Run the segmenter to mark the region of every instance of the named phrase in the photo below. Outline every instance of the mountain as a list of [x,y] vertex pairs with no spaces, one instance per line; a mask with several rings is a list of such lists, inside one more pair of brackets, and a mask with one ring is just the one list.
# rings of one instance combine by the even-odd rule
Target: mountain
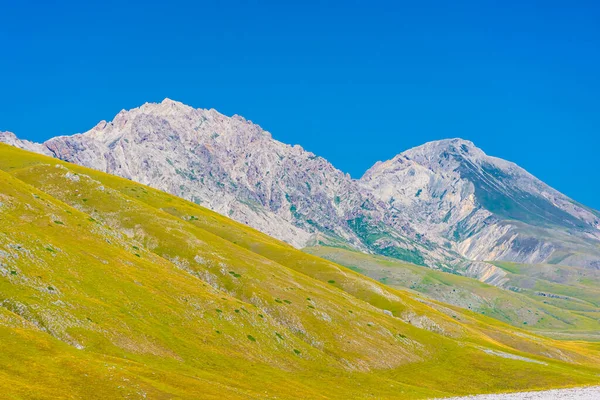
[[335,399],[414,399],[478,393],[595,384],[599,382],[600,349],[592,343],[551,340],[450,305],[428,300],[377,282],[333,262],[304,253],[287,244],[191,202],[132,181],[0,143],[0,389],[4,397],[47,399],[79,398],[94,399],[120,398]]
[[544,263],[580,266],[596,269],[600,268],[600,214],[596,211],[579,204],[548,186],[515,164],[487,155],[467,140],[454,139],[428,143],[402,153],[391,160],[377,164],[367,171],[360,181],[376,198],[389,204],[393,213],[414,215],[413,225],[418,232],[427,232],[433,239],[444,240],[453,245],[461,255],[472,260],[497,260],[536,264]]
[[102,121],[87,133],[53,138],[42,144],[20,141],[10,133],[0,133],[0,141],[146,184],[200,204],[300,248],[315,245],[340,247],[393,257],[404,261],[474,277],[501,286],[506,282],[506,272],[489,261],[556,264],[598,268],[600,261],[600,214],[560,194],[514,164],[488,156],[470,142],[458,139],[432,142],[400,154],[390,161],[376,163],[359,181],[352,179],[325,160],[297,146],[282,144],[257,125],[238,116],[227,117],[214,110],[196,109],[166,98],[162,103],[148,103],[128,111],[123,110],[110,122]]
[[330,230],[332,236],[338,235],[344,240],[359,244],[358,238],[345,226],[344,221],[354,217],[347,212],[374,201],[360,192],[355,182],[323,159],[297,146],[290,146],[272,139],[270,134],[254,124],[238,116],[226,117],[213,110],[196,109],[165,98],[161,104],[146,104],[133,110],[120,112],[111,123],[101,122],[89,132],[79,135],[56,137],[44,143],[45,152],[58,158],[144,183],[195,202],[288,242],[297,247],[305,247],[313,232]]
[[341,172],[324,159],[297,146],[289,146],[273,139],[270,133],[239,116],[227,117],[214,110],[196,109],[165,98],[160,104],[149,103],[128,111],[121,111],[112,122],[101,122],[88,132],[76,135],[56,137],[38,145],[19,141],[14,135],[7,132],[0,134],[0,141],[120,176],[160,189],[200,204],[300,248],[316,242],[346,246],[403,257],[422,264],[432,264],[441,259],[456,260],[458,255],[444,248],[432,248],[419,240],[419,235],[411,230],[408,218],[388,215],[387,206],[379,201],[348,175]]

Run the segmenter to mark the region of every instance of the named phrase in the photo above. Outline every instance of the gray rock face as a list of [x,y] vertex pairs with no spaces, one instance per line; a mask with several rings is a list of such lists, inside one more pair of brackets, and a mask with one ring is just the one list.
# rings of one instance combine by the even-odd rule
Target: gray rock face
[[45,145],[31,142],[30,141],[18,139],[14,133],[6,131],[0,131],[0,142],[1,142],[17,147],[30,151],[39,153],[47,155],[52,155]]
[[596,244],[600,237],[600,220],[597,212],[577,203],[553,189],[513,163],[489,156],[469,142],[461,139],[452,139],[428,143],[400,154],[393,159],[373,166],[360,180],[361,184],[377,198],[389,204],[391,212],[415,216],[411,221],[416,231],[430,233],[432,240],[447,240],[463,256],[471,260],[502,260],[529,263],[563,262],[567,264],[591,267],[600,255]]
[[302,149],[279,142],[257,125],[239,116],[227,117],[214,110],[196,109],[165,98],[160,104],[147,103],[138,108],[121,112],[110,122],[102,121],[87,133],[53,138],[42,144],[21,141],[9,132],[0,133],[0,141],[137,181],[198,203],[298,247],[314,244],[347,246],[438,268],[453,270],[499,284],[503,281],[502,271],[482,260],[505,260],[525,262],[566,262],[590,267],[599,260],[600,218],[598,213],[574,202],[541,182],[514,164],[485,155],[471,143],[459,139],[433,142],[405,152],[391,160],[376,164],[359,180],[353,180],[324,159]]

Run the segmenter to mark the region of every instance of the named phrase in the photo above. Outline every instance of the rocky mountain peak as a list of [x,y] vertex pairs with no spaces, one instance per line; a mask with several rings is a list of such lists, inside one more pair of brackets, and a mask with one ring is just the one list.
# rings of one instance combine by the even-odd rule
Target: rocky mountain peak
[[142,107],[144,111],[155,114],[160,115],[179,115],[192,112],[196,109],[181,102],[177,101],[167,98],[165,98],[162,102],[158,103],[145,103]]
[[169,106],[175,107],[179,105],[187,106],[181,102],[176,101],[169,98],[165,98],[160,104],[171,105]]
[[448,139],[430,142],[403,152],[400,156],[417,162],[422,165],[432,168],[454,169],[466,160],[470,160],[473,162],[477,162],[487,157],[487,156],[482,150],[475,146],[473,142],[457,138],[455,139]]
[[227,147],[235,146],[241,143],[249,143],[259,140],[271,140],[271,135],[256,124],[238,115],[230,117],[224,115],[213,109],[194,108],[177,101],[167,98],[159,103],[146,103],[139,107],[128,110],[122,110],[109,122],[101,121],[92,129],[84,133],[72,136],[71,138],[82,136],[89,140],[96,141],[105,145],[114,145],[119,140],[136,141],[147,141],[150,136],[155,140],[165,142],[174,140],[184,143],[189,147],[209,141],[212,147],[219,145]]
[[3,142],[8,144],[12,144],[13,141],[17,141],[18,140],[17,136],[13,133],[9,131],[0,131],[0,140]]
[[383,174],[395,173],[401,170],[408,169],[410,174],[415,173],[415,170],[426,168],[437,172],[446,171],[450,172],[455,170],[464,164],[465,160],[477,163],[488,156],[471,141],[457,138],[429,142],[417,147],[404,151],[388,161],[379,161],[368,170],[366,171],[361,180],[366,181],[376,179],[378,175]]
[[472,141],[467,140],[460,138],[451,138],[449,139],[444,139],[428,142],[424,144],[409,150],[406,152],[417,152],[421,151],[425,153],[439,153],[444,151],[456,153],[461,154],[468,154],[471,150],[476,150],[481,151],[475,145]]

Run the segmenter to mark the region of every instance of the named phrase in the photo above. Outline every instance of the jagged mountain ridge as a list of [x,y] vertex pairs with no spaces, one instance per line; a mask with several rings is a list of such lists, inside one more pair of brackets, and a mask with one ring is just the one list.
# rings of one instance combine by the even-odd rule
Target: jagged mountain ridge
[[[301,199],[308,194],[316,198],[332,196],[320,192],[326,190],[343,193],[347,202],[361,204],[365,201],[351,180],[324,160],[298,146],[289,146],[272,139],[269,133],[239,116],[228,118],[213,110],[196,109],[167,99],[159,104],[147,104],[129,111],[122,111],[109,123],[102,121],[86,134],[53,138],[43,144],[46,153],[65,160],[115,174],[150,185],[191,200],[286,241],[297,247],[303,247],[310,238],[310,230],[302,226],[298,207],[310,222],[319,220],[309,212],[312,204],[302,204]],[[343,214],[343,210],[330,204],[320,204],[320,215],[334,220]],[[336,229],[333,221],[322,220],[323,229]],[[296,193],[284,193],[280,188],[285,185],[294,186]],[[326,177],[328,188],[314,184]],[[304,186],[287,184],[290,179],[301,182]],[[339,232],[345,239],[351,241],[351,235]],[[296,224],[290,223],[296,213]]]
[[135,109],[120,112],[112,122],[102,121],[87,133],[53,138],[40,145],[19,142],[13,134],[3,133],[5,142],[140,182],[193,201],[298,247],[317,242],[333,243],[362,250],[406,257],[418,263],[432,265],[440,260],[448,260],[455,265],[459,255],[444,248],[430,248],[419,242],[418,233],[411,231],[409,221],[402,216],[391,216],[386,211],[387,206],[362,189],[358,183],[323,159],[297,146],[291,146],[272,139],[270,133],[239,116],[227,117],[214,110],[196,109],[165,98],[160,104],[147,103]]
[[[598,216],[545,185],[513,164],[487,156],[470,142],[455,140],[433,142],[403,153],[388,162],[378,163],[359,180],[352,179],[325,160],[297,146],[289,146],[273,139],[267,131],[239,116],[227,117],[214,110],[195,109],[178,102],[167,99],[158,104],[150,103],[128,111],[123,110],[110,122],[103,121],[87,133],[53,138],[40,145],[20,140],[8,133],[0,134],[0,141],[144,183],[203,205],[298,247],[316,243],[350,246],[365,251],[387,255],[424,265],[462,271],[469,275],[501,281],[493,266],[483,263],[470,263],[469,260],[504,260],[524,262],[547,262],[561,258],[577,265],[592,266],[600,259],[592,242],[598,239]],[[548,197],[545,202],[559,202],[550,212],[532,220],[526,207],[517,210],[523,217],[514,221],[514,215],[494,208],[498,192],[501,199],[511,199],[512,192],[498,190],[498,182],[516,171],[518,179],[510,181],[521,191],[529,185]],[[488,175],[501,172],[506,175],[492,180],[480,178],[482,169]],[[483,166],[491,165],[496,169],[485,171]],[[566,225],[559,220],[566,216]]]

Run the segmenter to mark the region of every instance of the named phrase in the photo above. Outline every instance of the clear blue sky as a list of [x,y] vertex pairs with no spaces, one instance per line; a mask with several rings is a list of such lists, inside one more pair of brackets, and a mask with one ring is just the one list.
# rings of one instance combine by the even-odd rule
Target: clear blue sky
[[3,2],[0,13],[0,130],[10,130],[23,138],[40,141],[56,135],[86,131],[102,119],[111,119],[119,110],[168,97],[197,107],[214,108],[228,115],[237,113],[258,123],[283,142],[298,144],[330,160],[337,167],[357,178],[376,161],[391,158],[398,152],[431,140],[452,137],[469,138],[489,154],[515,161],[548,183],[581,202],[600,210],[600,6],[597,1],[350,1],[244,1],[187,1],[101,2],[23,1]]

